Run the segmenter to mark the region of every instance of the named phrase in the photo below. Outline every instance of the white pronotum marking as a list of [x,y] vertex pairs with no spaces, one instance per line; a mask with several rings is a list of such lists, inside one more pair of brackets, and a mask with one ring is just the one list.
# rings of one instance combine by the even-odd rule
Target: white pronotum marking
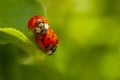
[[41,32],[41,29],[38,27],[36,27],[36,32],[39,33]]
[[53,53],[52,50],[50,50],[46,53],[51,54]]
[[49,25],[45,23],[44,25],[46,30],[47,28],[48,30]]

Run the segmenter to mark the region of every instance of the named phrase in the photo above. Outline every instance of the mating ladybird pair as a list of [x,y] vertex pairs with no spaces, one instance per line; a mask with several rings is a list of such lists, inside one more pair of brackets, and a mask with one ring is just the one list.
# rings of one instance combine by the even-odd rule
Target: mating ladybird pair
[[58,38],[56,34],[53,30],[53,28],[52,30],[48,24],[48,21],[42,16],[34,16],[31,18],[30,19],[28,22],[28,29],[33,30],[33,31],[35,38],[36,42],[40,48],[41,50],[50,55],[54,53],[56,51],[58,42]]

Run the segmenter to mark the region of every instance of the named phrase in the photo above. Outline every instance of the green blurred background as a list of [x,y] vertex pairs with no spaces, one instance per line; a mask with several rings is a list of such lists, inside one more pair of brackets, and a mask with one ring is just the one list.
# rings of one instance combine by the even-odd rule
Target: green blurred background
[[[34,15],[39,14],[45,16],[49,21],[50,25],[55,31],[58,34],[59,38],[59,43],[58,48],[54,55],[50,56],[46,56],[40,53],[40,57],[38,61],[36,60],[31,63],[26,64],[22,64],[16,61],[19,56],[17,53],[25,53],[24,51],[15,46],[11,44],[1,45],[0,48],[0,61],[1,59],[0,68],[0,80],[120,80],[120,32],[119,34],[120,28],[120,0],[59,0],[42,0],[39,5],[39,0],[7,0],[9,1],[1,0],[3,2],[1,6],[0,4],[1,9],[0,14],[0,26],[19,26],[17,27],[12,27],[19,30],[25,34],[30,40],[34,36],[28,36],[30,34],[27,30],[27,22],[30,17]],[[12,14],[11,11],[14,10],[18,10],[17,13]],[[38,9],[36,8],[40,6],[42,6],[42,8]],[[20,5],[21,6],[22,3],[22,7],[17,7]],[[8,3],[5,7],[4,5],[7,3]],[[10,2],[11,4],[10,6],[9,8],[9,4]],[[17,5],[13,5],[12,3],[14,3]],[[16,6],[17,9],[13,9]],[[39,11],[42,9],[43,11]],[[28,14],[28,16],[25,15]],[[23,12],[21,11],[24,10]]]

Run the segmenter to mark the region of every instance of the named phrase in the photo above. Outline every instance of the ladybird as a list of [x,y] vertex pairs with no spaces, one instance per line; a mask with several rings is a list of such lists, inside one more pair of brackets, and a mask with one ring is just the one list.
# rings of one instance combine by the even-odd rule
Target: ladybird
[[34,16],[30,18],[28,22],[28,29],[33,30],[34,35],[36,42],[42,51],[49,55],[51,55],[56,51],[58,42],[58,38],[56,34],[52,28],[48,25],[48,20],[46,19],[42,16]]

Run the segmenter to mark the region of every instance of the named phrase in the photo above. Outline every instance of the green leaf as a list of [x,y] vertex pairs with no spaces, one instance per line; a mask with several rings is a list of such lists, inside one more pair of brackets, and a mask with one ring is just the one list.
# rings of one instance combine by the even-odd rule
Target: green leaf
[[[0,11],[1,9],[0,16],[0,45],[4,45],[11,44],[14,48],[14,46],[16,47],[14,51],[15,51],[16,54],[20,55],[20,59],[19,61],[23,63],[27,63],[31,61],[33,61],[37,59],[40,59],[41,55],[40,53],[42,53],[39,48],[36,44],[34,37],[34,36],[33,32],[28,30],[27,25],[27,23],[30,18],[31,17],[35,15],[40,15],[45,16],[45,13],[43,5],[41,2],[41,0],[5,0],[7,1],[3,0],[0,0]],[[12,53],[8,51],[10,55]],[[7,48],[4,46],[3,46],[3,47]]]
[[[18,51],[20,53],[18,55],[22,56],[20,58],[20,62],[24,63],[28,63],[28,60],[32,60],[30,61],[40,58],[41,54],[39,53],[43,53],[39,51],[41,50],[27,38],[23,33],[18,30],[11,28],[0,28],[0,38],[1,36],[0,40],[0,44],[4,45],[11,44],[16,47],[14,50],[14,51]],[[21,52],[22,50],[22,54]],[[10,52],[9,54],[11,54]]]
[[[21,32],[15,29],[11,28],[0,28],[0,32],[3,32],[8,34],[13,37],[13,36],[17,38],[26,43],[27,42],[31,43],[30,42],[29,39]],[[4,35],[0,34],[1,35],[2,38],[0,39],[0,43],[2,43],[2,41],[1,40],[7,38],[8,38],[10,37],[6,36],[2,37],[2,36]],[[14,42],[13,38],[8,39],[12,41],[10,42]],[[3,43],[4,43],[8,42],[4,40]],[[4,37],[5,37],[5,38],[4,38]]]

